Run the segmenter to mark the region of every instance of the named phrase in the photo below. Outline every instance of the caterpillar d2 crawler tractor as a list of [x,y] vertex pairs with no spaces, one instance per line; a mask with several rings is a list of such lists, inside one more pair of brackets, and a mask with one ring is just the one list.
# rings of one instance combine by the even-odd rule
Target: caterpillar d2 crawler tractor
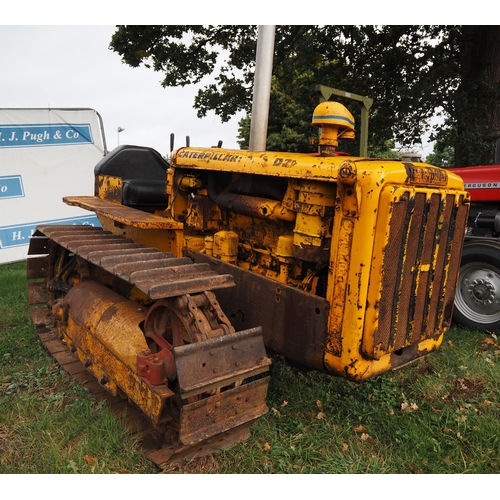
[[317,154],[254,152],[216,148],[182,147],[172,152],[169,164],[150,148],[119,146],[95,167],[95,197],[64,197],[64,203],[96,212],[103,227],[39,226],[31,239],[28,262],[29,293],[34,324],[47,345],[60,338],[105,389],[130,401],[146,415],[163,440],[163,453],[152,459],[158,462],[232,445],[247,438],[251,422],[265,414],[270,352],[276,352],[303,366],[358,381],[402,366],[438,348],[450,324],[468,210],[468,196],[459,177],[429,165],[348,156],[335,153],[339,138],[354,137],[354,120],[341,104],[326,101],[315,109],[312,124],[320,129]]

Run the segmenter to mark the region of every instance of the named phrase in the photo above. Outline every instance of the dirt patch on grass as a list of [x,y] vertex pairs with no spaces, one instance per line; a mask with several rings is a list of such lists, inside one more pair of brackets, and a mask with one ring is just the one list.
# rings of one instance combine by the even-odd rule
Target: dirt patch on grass
[[432,360],[431,360],[427,357],[422,357],[413,364],[416,375],[432,375],[435,371],[435,369]]
[[469,378],[457,377],[455,380],[450,392],[450,397],[455,400],[464,400],[474,399],[478,396],[484,392],[484,385],[480,380],[476,379]]

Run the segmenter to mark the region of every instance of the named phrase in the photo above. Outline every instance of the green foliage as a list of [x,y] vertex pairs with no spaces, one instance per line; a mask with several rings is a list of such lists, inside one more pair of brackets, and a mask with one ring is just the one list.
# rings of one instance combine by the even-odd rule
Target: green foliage
[[[433,138],[444,137],[449,129],[456,126],[458,134],[449,147],[454,147],[457,165],[491,163],[494,143],[500,132],[500,66],[497,55],[500,44],[500,30],[498,26],[371,25],[356,26],[325,25],[321,26],[279,25],[276,30],[270,110],[268,147],[272,150],[312,151],[310,123],[313,109],[318,102],[314,92],[315,85],[320,84],[374,98],[370,119],[369,147],[372,151],[383,146],[388,139],[406,147],[419,144],[424,133],[430,130],[430,118],[440,114],[444,120],[435,128]],[[251,110],[257,27],[242,25],[198,26],[179,25],[175,26],[118,26],[109,47],[119,54],[124,62],[134,67],[142,64],[164,74],[163,86],[180,86],[202,82],[204,77],[211,76],[215,79],[198,91],[193,102],[200,118],[212,110],[225,122],[239,111],[246,111],[249,116]],[[249,128],[246,117],[240,125],[239,145],[244,148],[248,142]],[[339,148],[348,152],[359,152],[359,146],[355,142]],[[350,102],[343,102],[359,121],[357,106]]]
[[[137,67],[142,64],[164,74],[163,86],[183,86],[200,82],[205,76],[214,74],[217,68],[218,73],[213,84],[209,84],[199,91],[195,99],[195,106],[198,110],[198,116],[205,116],[209,110],[214,110],[224,123],[239,111],[249,109],[247,100],[253,83],[253,66],[251,62],[255,52],[256,26],[232,26],[168,25],[166,26],[120,26],[112,37],[110,48],[121,55],[123,62],[133,67]],[[224,62],[219,64],[219,54],[223,54]]]
[[456,125],[456,140],[453,144],[455,150],[456,166],[488,164],[493,162],[496,138],[500,137],[500,67],[498,53],[500,46],[500,26],[496,25],[479,26],[465,25],[461,27],[460,47],[461,51],[461,77],[460,84],[454,97],[452,117]]
[[400,153],[395,150],[395,144],[393,140],[387,140],[383,145],[375,147],[370,151],[370,156],[373,158],[399,159],[401,157]]
[[441,139],[438,139],[434,144],[434,148],[432,153],[427,156],[426,162],[432,165],[438,166],[442,168],[454,168],[455,164],[454,152],[454,148],[446,143]]

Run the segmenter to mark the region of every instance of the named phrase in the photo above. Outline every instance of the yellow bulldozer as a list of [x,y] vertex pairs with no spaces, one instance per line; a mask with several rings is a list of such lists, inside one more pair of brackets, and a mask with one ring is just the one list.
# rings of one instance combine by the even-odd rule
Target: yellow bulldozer
[[64,202],[96,213],[102,226],[40,226],[32,236],[28,254],[29,296],[34,324],[45,344],[60,340],[105,390],[139,408],[162,438],[162,454],[156,454],[158,463],[234,445],[248,437],[250,424],[267,412],[266,399],[272,353],[277,353],[303,366],[356,381],[398,368],[438,348],[450,324],[468,210],[469,199],[458,176],[427,164],[349,156],[337,152],[338,140],[354,138],[354,119],[348,110],[337,102],[323,102],[313,111],[312,125],[318,128],[317,154],[182,147],[172,152],[168,163],[152,148],[121,145],[95,165],[95,196],[65,197]]

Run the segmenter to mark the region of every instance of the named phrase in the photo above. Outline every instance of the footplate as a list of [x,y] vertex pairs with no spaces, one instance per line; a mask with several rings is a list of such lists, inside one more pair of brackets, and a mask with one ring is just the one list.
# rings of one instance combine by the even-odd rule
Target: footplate
[[268,371],[271,360],[266,356],[261,327],[254,328],[214,338],[201,342],[180,346],[173,349],[176,367],[178,386],[183,399],[217,388],[224,387],[243,379]]
[[228,430],[253,421],[267,413],[268,408],[265,402],[269,381],[269,376],[256,381],[245,384],[187,405],[182,407],[180,419],[180,429],[179,438],[180,442],[187,446],[196,444]]

